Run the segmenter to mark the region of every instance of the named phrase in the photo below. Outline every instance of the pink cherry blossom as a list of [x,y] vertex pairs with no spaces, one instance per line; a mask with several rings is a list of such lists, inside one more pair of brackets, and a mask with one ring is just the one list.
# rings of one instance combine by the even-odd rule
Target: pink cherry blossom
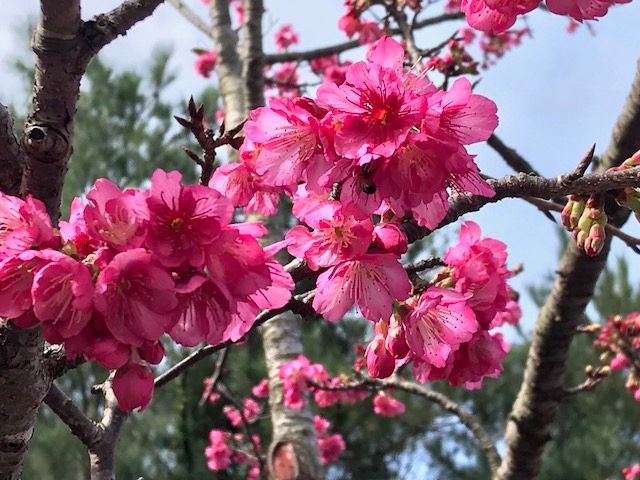
[[54,328],[62,338],[68,338],[78,334],[89,322],[93,313],[93,299],[94,287],[90,272],[85,265],[59,252],[50,251],[46,256],[48,263],[38,270],[34,277],[32,289],[33,305],[34,312],[37,318],[46,324],[48,328]]
[[193,267],[201,267],[204,263],[205,247],[215,239],[223,227],[229,224],[233,210],[232,204],[215,190],[200,185],[182,186],[182,175],[175,171],[167,173],[159,169],[153,173],[151,187],[147,201],[149,212],[148,234],[146,240],[146,244],[153,254],[156,260],[167,267],[177,267],[186,261]]
[[256,213],[266,216],[274,214],[277,210],[280,192],[286,191],[284,187],[276,188],[266,184],[261,175],[258,175],[255,169],[256,159],[261,149],[246,137],[240,149],[241,162],[236,162],[223,165],[216,169],[209,183],[209,187],[214,188],[229,199],[236,206],[245,207],[246,213]]
[[365,318],[374,321],[390,318],[392,311],[393,300],[404,300],[408,298],[411,286],[407,275],[395,255],[389,254],[365,254],[353,260],[347,261],[330,268],[319,276],[317,282],[317,292],[313,302],[313,308],[326,319],[332,321],[338,321],[355,303]]
[[436,367],[444,367],[450,354],[458,348],[461,344],[470,340],[479,327],[473,310],[467,305],[468,295],[463,295],[455,291],[436,287],[429,287],[420,297],[412,307],[404,322],[405,336],[413,355]]
[[31,292],[34,276],[41,267],[47,263],[40,252],[33,250],[28,250],[16,255],[14,255],[0,261],[0,317],[11,318],[15,318],[20,316],[31,309],[32,305],[32,296]]
[[104,315],[107,327],[114,337],[123,343],[140,346],[146,341],[155,341],[169,328],[174,324],[175,318],[174,310],[178,303],[175,291],[175,285],[168,273],[153,263],[152,255],[142,249],[136,249],[116,255],[110,264],[99,274],[96,283],[95,305],[97,310]]
[[269,185],[282,186],[295,184],[303,177],[304,170],[312,163],[319,152],[320,145],[318,120],[308,111],[288,99],[272,99],[267,107],[262,107],[252,111],[248,120],[244,127],[247,137],[261,147],[256,163],[256,170]]
[[275,34],[275,41],[279,51],[286,51],[291,45],[299,44],[299,37],[290,24],[286,24],[281,27]]
[[326,418],[316,415],[315,414],[314,419],[314,426],[317,437],[322,437],[326,435],[330,426],[330,422]]
[[378,325],[384,322],[381,321],[376,324],[376,334],[374,338],[369,344],[365,352],[365,357],[367,368],[369,375],[375,378],[386,378],[392,375],[395,369],[395,359],[391,353],[386,349],[385,342],[385,337],[379,330]]
[[267,379],[263,379],[256,385],[252,388],[252,395],[253,395],[257,398],[267,398],[269,394],[269,383]]
[[96,181],[86,197],[92,204],[85,207],[84,214],[87,230],[92,237],[105,243],[116,250],[121,251],[139,247],[143,244],[146,234],[146,229],[148,218],[147,206],[142,192],[133,190],[126,190],[122,192],[112,181],[102,178]]
[[153,374],[147,365],[141,363],[131,362],[117,370],[112,382],[112,387],[120,408],[125,411],[132,411],[136,409],[144,410],[151,400],[153,396],[154,386],[154,379]]
[[595,20],[596,18],[605,16],[612,5],[619,4],[628,3],[632,0],[546,0],[546,5],[551,12],[561,15],[566,15],[570,16],[575,20],[579,22],[586,20]]
[[66,242],[70,242],[73,246],[75,251],[74,253],[79,256],[84,258],[94,252],[100,247],[100,243],[98,239],[94,238],[89,234],[86,223],[84,219],[84,213],[85,205],[80,197],[75,197],[71,203],[69,221],[60,221],[59,226],[62,239]]
[[333,265],[343,261],[366,253],[372,239],[373,225],[370,219],[353,216],[358,213],[344,207],[337,201],[324,201],[306,213],[303,219],[314,230],[310,231],[305,226],[296,226],[287,233],[286,238],[290,242],[287,248],[292,255],[306,260],[312,270]]
[[200,53],[194,63],[194,67],[197,73],[201,76],[205,78],[209,78],[212,72],[215,68],[217,61],[217,52],[214,50],[207,51],[209,52]]
[[384,416],[392,418],[400,415],[405,412],[405,405],[401,402],[385,392],[381,392],[375,396],[373,401],[374,409],[374,413],[377,415]]
[[54,237],[52,225],[43,203],[29,195],[24,200],[13,196],[6,195],[0,192],[0,260],[32,248],[54,247]]
[[320,456],[320,460],[323,465],[334,463],[346,448],[342,435],[336,433],[323,438],[318,438],[318,447]]
[[469,25],[476,29],[487,32],[495,33],[499,33],[508,29],[515,23],[517,16],[527,13],[537,8],[540,2],[539,0],[462,0],[460,8],[465,15]]
[[439,91],[428,97],[429,104],[424,125],[429,135],[446,142],[456,139],[460,144],[467,145],[487,140],[491,135],[498,125],[497,108],[495,103],[487,98],[471,92],[471,83],[464,76],[456,80],[448,91]]
[[229,433],[218,430],[211,430],[209,434],[209,446],[205,448],[205,453],[207,460],[207,465],[210,470],[217,471],[227,469],[231,464],[231,457],[233,452],[228,443],[229,439]]
[[185,283],[178,284],[176,288],[178,295],[178,306],[176,313],[178,320],[169,333],[172,339],[182,345],[191,347],[203,342],[213,345],[223,342],[224,333],[230,322],[230,317],[235,311],[235,303],[231,294],[224,285],[213,281],[203,275],[196,274]]
[[379,156],[388,157],[392,155],[406,138],[412,126],[417,125],[424,116],[426,105],[426,98],[415,94],[404,86],[402,79],[394,69],[386,68],[376,63],[357,62],[349,67],[345,83],[339,86],[333,83],[325,83],[318,89],[317,98],[319,104],[332,110],[336,127],[335,140],[335,149],[337,154],[353,159],[358,159],[361,165]]
[[445,262],[453,268],[453,279],[456,284],[456,289],[461,292],[467,292],[471,294],[469,302],[475,313],[479,322],[485,327],[489,326],[498,312],[504,311],[509,297],[509,291],[505,280],[512,274],[506,269],[505,263],[507,256],[505,244],[497,240],[489,238],[481,238],[480,228],[476,223],[468,221],[462,224],[460,231],[460,242],[449,248],[444,258]]
[[501,334],[490,334],[485,331],[476,333],[470,341],[462,345],[453,355],[453,359],[447,379],[452,386],[456,387],[464,385],[468,390],[480,388],[482,381],[485,377],[496,378],[502,373],[502,362],[508,353],[508,345],[504,340]]

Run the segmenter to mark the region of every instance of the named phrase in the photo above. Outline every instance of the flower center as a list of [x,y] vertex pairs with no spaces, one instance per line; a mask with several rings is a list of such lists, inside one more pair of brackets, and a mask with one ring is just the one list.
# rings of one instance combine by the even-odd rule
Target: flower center
[[184,224],[185,223],[183,218],[176,218],[170,223],[171,227],[175,232],[179,232],[182,228]]

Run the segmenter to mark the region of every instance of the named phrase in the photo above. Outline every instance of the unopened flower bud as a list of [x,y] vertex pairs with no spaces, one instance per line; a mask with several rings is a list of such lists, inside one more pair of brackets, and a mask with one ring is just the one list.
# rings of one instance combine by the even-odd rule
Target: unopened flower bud
[[567,230],[571,231],[577,228],[578,221],[582,215],[585,208],[586,198],[582,196],[571,195],[561,214],[562,223]]

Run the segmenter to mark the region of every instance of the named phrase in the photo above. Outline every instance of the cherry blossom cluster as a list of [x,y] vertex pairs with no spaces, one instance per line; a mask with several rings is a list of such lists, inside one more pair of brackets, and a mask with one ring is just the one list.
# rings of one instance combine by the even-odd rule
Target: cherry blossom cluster
[[611,370],[616,371],[627,369],[628,373],[625,386],[633,395],[635,400],[640,401],[640,370],[638,366],[640,362],[640,313],[634,312],[624,317],[617,315],[609,317],[605,325],[600,328],[593,346],[604,351],[600,359],[609,363]]
[[507,323],[516,325],[521,315],[517,300],[506,281],[514,273],[506,268],[506,247],[502,242],[489,238],[482,238],[479,227],[474,222],[466,222],[462,224],[459,243],[449,248],[444,258],[445,266],[425,288],[394,308],[394,312],[389,320],[380,320],[376,323],[374,339],[369,343],[365,353],[366,364],[370,375],[377,378],[385,378],[393,374],[396,368],[412,360],[414,376],[420,381],[447,380],[452,386],[473,389],[479,388],[484,377],[496,378],[502,371],[502,361],[507,354],[508,346],[500,333],[490,333],[493,329]]
[[[249,437],[244,433],[212,429],[209,435],[209,444],[205,450],[208,468],[214,471],[226,470],[235,465],[245,465],[247,470],[247,479],[250,480],[261,477],[260,461],[255,456],[261,454],[261,440],[258,435],[253,434]],[[260,403],[265,404],[269,393],[268,381],[264,379],[252,388],[252,397],[245,398],[242,402],[243,409],[242,414],[236,407],[226,404],[222,409],[232,428],[243,428],[256,423],[263,408]],[[314,416],[314,422],[321,464],[326,465],[336,462],[340,455],[346,448],[342,436],[338,433],[329,433],[330,422],[321,416]],[[212,403],[218,402],[221,398],[219,394],[211,392],[211,379],[206,379],[202,398]]]
[[15,325],[26,329],[41,323],[45,339],[50,343],[63,344],[68,358],[81,356],[115,372],[112,385],[121,408],[128,410],[146,406],[152,397],[154,379],[148,364],[158,364],[165,354],[160,338],[166,333],[174,341],[187,347],[203,342],[214,345],[228,340],[237,341],[251,329],[259,310],[283,307],[290,299],[293,282],[288,273],[263,250],[257,239],[267,231],[260,223],[231,224],[232,203],[214,189],[198,185],[184,186],[180,173],[155,170],[148,190],[129,189],[123,191],[107,179],[98,179],[86,196],[88,204],[77,198],[72,203],[69,222],[60,222],[60,230],[54,230],[42,203],[30,197],[24,200],[0,194],[0,317],[12,319]]
[[[541,0],[461,0],[460,9],[464,14],[469,25],[475,29],[487,32],[500,33],[510,28],[516,21],[517,17],[530,12],[539,7]],[[565,16],[569,16],[576,21],[593,20],[605,16],[609,8],[615,4],[630,3],[632,0],[545,0],[546,7],[552,13]]]
[[[562,222],[565,228],[572,233],[578,247],[591,257],[599,254],[604,246],[606,237],[606,229],[608,218],[605,212],[605,198],[603,194],[586,196],[582,195],[571,195],[561,213]],[[614,192],[616,201],[620,206],[631,210],[640,222],[640,189],[633,187],[628,187]],[[638,151],[619,166],[610,168],[611,171],[622,171],[640,166],[640,151]]]
[[599,254],[604,246],[606,237],[605,229],[608,219],[604,209],[604,196],[599,194],[589,196],[571,195],[561,214],[563,226],[572,234],[578,247],[590,256],[595,256]]
[[[246,476],[247,480],[254,480],[260,478],[261,471],[259,462],[253,453],[255,448],[260,453],[260,438],[256,435],[252,435],[248,441],[245,434],[239,433],[234,434],[230,432],[221,430],[214,429],[209,432],[209,444],[205,450],[205,455],[208,468],[213,471],[220,471],[229,469],[233,465],[246,465]],[[253,442],[253,445],[247,446],[248,442]]]

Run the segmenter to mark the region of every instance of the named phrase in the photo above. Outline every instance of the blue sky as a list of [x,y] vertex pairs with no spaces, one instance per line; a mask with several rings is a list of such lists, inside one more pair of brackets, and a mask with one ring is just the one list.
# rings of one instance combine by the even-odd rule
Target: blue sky
[[[500,122],[497,132],[506,143],[515,148],[546,176],[554,176],[570,171],[592,143],[597,142],[597,152],[602,152],[608,143],[612,126],[622,106],[635,72],[640,43],[636,34],[640,19],[638,1],[629,5],[613,8],[605,18],[593,24],[595,35],[583,27],[571,35],[566,33],[567,19],[540,12],[532,13],[526,18],[534,38],[526,37],[520,47],[510,52],[488,71],[482,72],[482,80],[475,91],[497,102]],[[508,244],[511,264],[524,263],[525,271],[512,281],[515,288],[524,293],[526,285],[541,282],[545,273],[553,271],[558,247],[553,225],[534,208],[520,201],[506,200],[467,217],[478,222],[486,235],[503,240]],[[193,47],[208,48],[212,45],[207,38],[183,19],[168,4],[159,7],[155,15],[132,29],[129,34],[105,48],[104,55],[109,62],[124,67],[142,68],[155,44],[170,44],[175,47],[174,66],[181,74],[171,93],[178,99],[187,98],[207,85],[193,70]],[[265,0],[267,11],[265,22],[267,50],[273,51],[273,34],[281,23],[292,23],[301,36],[301,49],[323,46],[344,40],[344,36],[336,27],[337,18],[343,13],[342,0]],[[24,101],[24,86],[4,65],[18,54],[27,51],[26,41],[14,31],[37,13],[37,2],[4,2],[0,31],[0,101],[7,104]],[[483,171],[494,176],[509,174],[509,170],[490,148],[480,145],[472,148]],[[419,45],[426,47],[434,45],[453,32],[456,24],[450,23],[422,32],[417,37]],[[83,0],[84,18],[118,5],[118,0]],[[613,255],[626,255],[631,261],[632,271],[638,273],[638,257],[620,242],[614,240]],[[530,329],[537,311],[524,294],[522,304],[525,312],[524,327]],[[199,0],[184,1],[206,16],[206,9]],[[633,219],[625,230],[640,235],[640,229]],[[362,51],[349,52],[349,57],[358,58]],[[438,13],[438,6],[433,6],[433,15]]]

